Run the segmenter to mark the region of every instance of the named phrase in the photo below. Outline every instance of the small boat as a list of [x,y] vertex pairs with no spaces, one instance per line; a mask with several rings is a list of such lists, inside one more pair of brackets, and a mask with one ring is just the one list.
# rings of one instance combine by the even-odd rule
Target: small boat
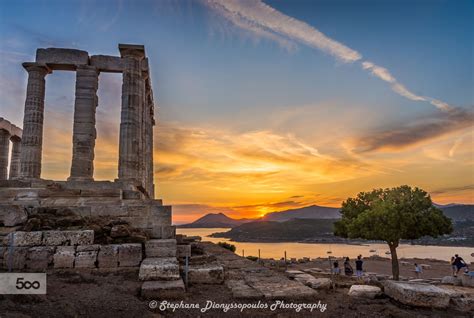
[[327,251],[327,254],[332,254],[332,251]]
[[390,255],[392,253],[390,251],[386,251],[385,253],[386,255]]
[[372,248],[369,252],[371,253],[375,253],[377,251],[373,249]]

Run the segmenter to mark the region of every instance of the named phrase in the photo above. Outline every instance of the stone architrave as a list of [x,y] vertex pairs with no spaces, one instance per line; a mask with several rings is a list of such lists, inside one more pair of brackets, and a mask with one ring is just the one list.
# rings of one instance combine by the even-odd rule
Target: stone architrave
[[6,180],[7,178],[7,171],[8,163],[9,151],[10,137],[10,133],[6,130],[0,129],[0,180]]
[[23,67],[28,71],[28,80],[23,125],[23,132],[21,146],[20,173],[20,177],[28,179],[39,179],[41,174],[42,149],[43,139],[44,106],[45,90],[45,76],[52,71],[45,64],[37,63],[23,63]]
[[142,163],[140,154],[141,126],[141,112],[143,108],[143,97],[142,90],[143,80],[141,72],[141,62],[145,56],[144,46],[139,45],[119,45],[119,49],[121,54],[123,65],[122,102],[119,145],[119,161],[118,174],[119,180],[140,180],[140,169]]
[[98,84],[98,77],[99,73],[95,67],[83,65],[77,67],[76,74],[76,90],[74,115],[73,138],[73,155],[69,180],[80,181],[92,181],[94,168],[94,152],[96,136],[96,109],[98,102],[97,94]]

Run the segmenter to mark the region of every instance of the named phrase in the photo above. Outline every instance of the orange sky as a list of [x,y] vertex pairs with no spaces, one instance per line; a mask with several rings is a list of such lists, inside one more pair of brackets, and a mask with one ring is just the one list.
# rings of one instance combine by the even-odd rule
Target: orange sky
[[[470,128],[403,148],[383,149],[361,155],[351,150],[355,138],[341,129],[322,126],[314,128],[313,134],[322,136],[318,141],[324,151],[319,150],[309,142],[289,134],[284,134],[269,130],[239,132],[221,128],[193,127],[175,122],[171,123],[159,123],[155,130],[155,180],[157,197],[174,206],[174,222],[179,223],[192,221],[203,214],[210,212],[222,212],[237,218],[261,216],[266,213],[315,204],[336,207],[349,196],[377,187],[389,187],[404,184],[421,187],[431,193],[434,201],[441,204],[454,202],[473,203],[472,171],[473,161],[472,132]],[[60,180],[68,177],[71,154],[70,120],[62,114],[49,112],[45,118],[45,136],[43,166],[43,177]],[[118,139],[118,126],[99,116],[99,133],[96,146],[95,175],[96,180],[114,179],[117,173]],[[108,135],[102,139],[100,131],[108,130]]]

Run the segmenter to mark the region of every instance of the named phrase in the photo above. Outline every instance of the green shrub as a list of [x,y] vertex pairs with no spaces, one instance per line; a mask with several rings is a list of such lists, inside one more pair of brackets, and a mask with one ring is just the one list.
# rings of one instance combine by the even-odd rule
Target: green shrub
[[236,250],[236,246],[228,243],[226,242],[218,242],[217,245],[218,245],[233,252],[237,251]]

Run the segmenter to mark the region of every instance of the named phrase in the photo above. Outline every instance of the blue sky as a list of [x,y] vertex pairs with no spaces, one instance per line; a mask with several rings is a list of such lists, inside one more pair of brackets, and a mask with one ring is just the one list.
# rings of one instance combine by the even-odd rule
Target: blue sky
[[[472,187],[472,128],[459,118],[472,118],[473,98],[473,1],[401,1],[347,1],[247,1],[143,1],[5,1],[0,2],[0,115],[21,126],[26,75],[19,63],[32,60],[37,47],[63,47],[83,49],[92,54],[118,55],[117,43],[144,43],[151,64],[155,98],[159,106],[158,117],[163,143],[157,142],[158,177],[173,190],[159,190],[160,195],[170,197],[172,203],[235,206],[237,199],[224,199],[229,193],[208,188],[203,201],[177,192],[179,186],[197,186],[181,182],[202,178],[191,166],[176,168],[181,173],[168,176],[159,172],[171,162],[160,162],[160,147],[166,149],[182,135],[211,136],[200,140],[205,158],[207,146],[214,141],[213,133],[229,136],[229,140],[241,140],[240,148],[253,149],[242,136],[263,131],[285,139],[289,136],[337,162],[357,162],[352,182],[367,187],[384,186],[406,181],[419,184],[433,191],[450,188]],[[61,143],[53,141],[58,134],[70,138],[74,97],[74,73],[56,72],[47,78],[46,112],[53,113],[44,122],[50,152],[61,152]],[[112,144],[117,140],[118,122],[120,111],[120,75],[101,75],[98,115],[98,133]],[[360,55],[360,59],[350,62],[344,61],[343,55],[318,48],[321,42],[307,42],[315,30]],[[382,68],[411,93],[426,100],[413,100],[394,91],[392,84],[361,66],[364,61]],[[321,179],[322,172],[316,175],[307,174],[306,193],[309,187],[327,193],[329,179],[335,182],[346,180],[338,177]],[[454,146],[460,157],[448,170],[453,177],[462,176],[458,183],[442,179],[432,180],[433,171],[443,169],[455,156],[449,156]],[[402,136],[400,132],[425,124],[429,121],[440,121],[450,126],[444,133],[418,127],[417,138]],[[59,166],[51,155],[45,157],[46,175],[53,177],[67,177],[69,162]],[[418,160],[429,164],[430,170],[416,179],[402,177],[399,171],[412,175]],[[355,186],[335,194],[325,203],[332,204],[357,190]],[[359,174],[361,161],[375,172],[366,183]],[[445,199],[472,201],[472,191],[452,194]],[[253,205],[283,200],[283,197],[263,196],[252,200]],[[225,160],[233,156],[225,153],[212,160],[224,166],[231,164]],[[432,99],[446,103],[453,112],[445,111],[431,103]],[[197,155],[188,150],[181,152],[189,165]],[[290,32],[304,23],[313,29],[302,28],[299,37]],[[115,167],[107,167],[99,176],[107,178]],[[206,174],[223,173],[222,169],[213,167]],[[113,153],[99,158],[112,161]],[[240,11],[240,16],[232,15],[228,9]],[[219,147],[233,148],[222,140]],[[46,127],[49,122],[56,126],[54,131]],[[218,191],[219,201],[209,194]],[[380,174],[380,165],[390,170]],[[264,149],[272,152],[271,141]],[[275,173],[283,173],[280,166]],[[67,158],[69,149],[62,154]]]

